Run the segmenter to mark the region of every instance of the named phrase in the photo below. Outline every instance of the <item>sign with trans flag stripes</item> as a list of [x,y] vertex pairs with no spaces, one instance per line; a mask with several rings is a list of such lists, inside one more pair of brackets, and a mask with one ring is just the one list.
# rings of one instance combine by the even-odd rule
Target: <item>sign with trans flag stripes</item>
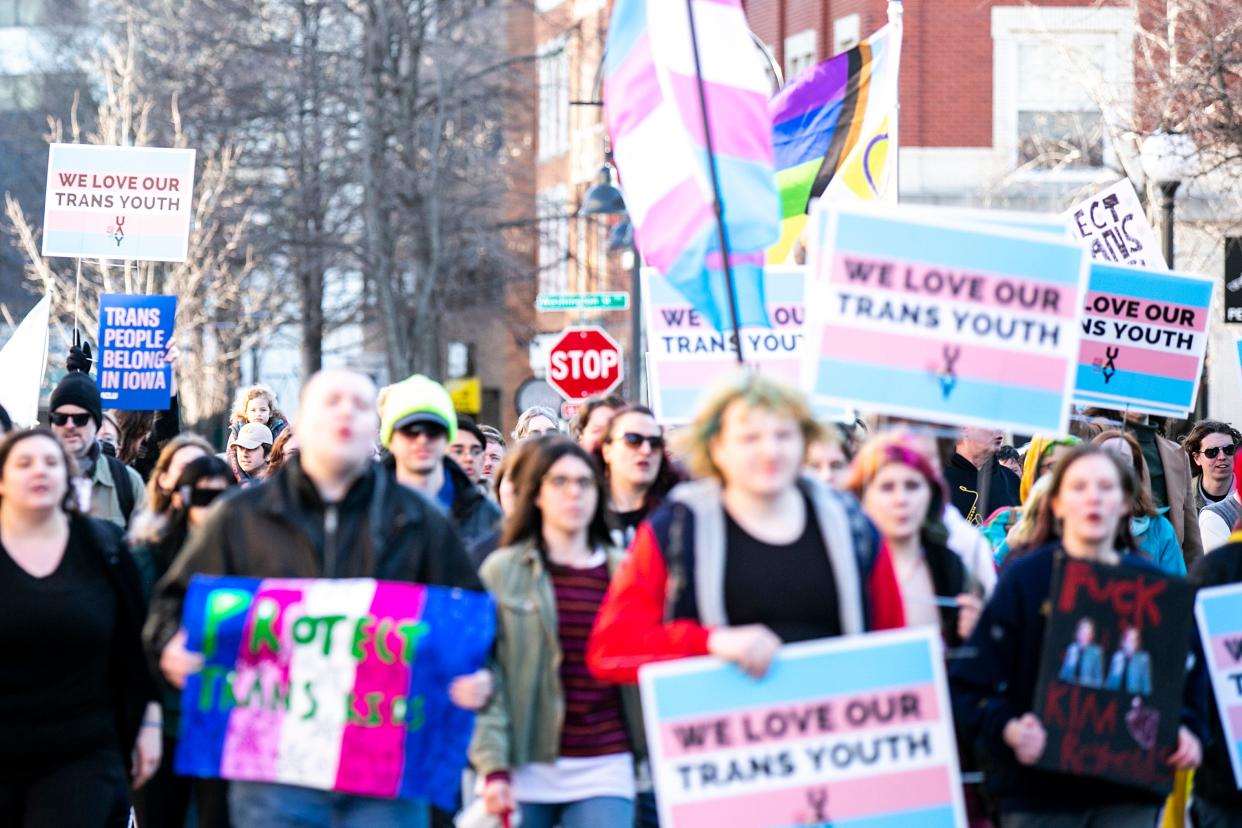
[[1200,385],[1207,339],[1207,327],[1214,283],[1211,278],[1093,261],[1091,265],[1088,291],[1085,298],[1082,337],[1074,400],[1081,405],[1145,412],[1161,416],[1184,417],[1193,407]]
[[958,761],[940,639],[936,629],[920,628],[783,646],[764,679],[755,680],[735,666],[707,657],[652,664],[640,670],[640,686],[661,825],[670,828],[772,828],[803,825],[946,828],[965,824]]
[[1078,360],[1083,297],[1088,274],[1087,250],[1066,236],[1033,231],[1020,224],[967,221],[954,213],[916,208],[821,205],[812,218],[814,229],[807,281],[808,356],[802,363],[802,385],[818,398],[875,412],[936,422],[993,427],[1025,433],[1065,431]]
[[475,715],[452,704],[447,691],[452,679],[479,670],[491,649],[495,619],[492,599],[485,593],[367,579],[321,580],[195,576],[187,593],[183,620],[189,649],[204,654],[205,668],[188,679],[182,695],[182,730],[174,767],[182,775],[277,783],[383,798],[425,799],[452,811]]
[[1197,596],[1196,613],[1200,637],[1206,657],[1220,721],[1231,761],[1237,788],[1242,789],[1242,583],[1200,590]]

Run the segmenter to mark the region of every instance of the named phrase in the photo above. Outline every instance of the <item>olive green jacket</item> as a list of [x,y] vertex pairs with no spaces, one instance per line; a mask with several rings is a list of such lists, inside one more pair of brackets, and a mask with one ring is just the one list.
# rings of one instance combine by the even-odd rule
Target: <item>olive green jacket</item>
[[[478,575],[497,603],[497,631],[492,667],[496,687],[491,701],[478,717],[469,753],[472,765],[481,776],[510,770],[529,763],[554,763],[560,755],[561,731],[565,713],[565,698],[559,672],[562,656],[559,642],[555,598],[551,580],[533,541],[496,550],[486,559]],[[627,731],[637,760],[645,757],[645,742],[637,686],[620,686]],[[625,556],[621,550],[609,547],[606,551],[610,573],[614,573]]]

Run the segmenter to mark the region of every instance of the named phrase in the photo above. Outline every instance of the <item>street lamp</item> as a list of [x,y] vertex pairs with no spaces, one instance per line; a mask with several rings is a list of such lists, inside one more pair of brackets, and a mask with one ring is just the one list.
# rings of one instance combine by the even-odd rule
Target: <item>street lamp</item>
[[642,364],[641,267],[641,259],[634,240],[632,225],[627,214],[623,194],[612,182],[611,152],[606,152],[604,166],[600,169],[599,181],[584,193],[578,213],[579,217],[604,216],[625,216],[624,221],[612,229],[609,236],[609,251],[624,250],[630,258],[631,327],[629,355],[630,397],[636,401],[645,402],[642,398],[643,383],[641,378]]

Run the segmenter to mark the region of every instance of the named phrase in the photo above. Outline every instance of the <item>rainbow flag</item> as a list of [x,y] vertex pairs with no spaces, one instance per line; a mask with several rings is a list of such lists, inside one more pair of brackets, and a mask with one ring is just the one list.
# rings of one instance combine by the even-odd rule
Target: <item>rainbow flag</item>
[[902,32],[900,23],[888,23],[865,42],[806,71],[783,88],[769,103],[775,130],[773,139],[777,187],[780,192],[782,221],[780,241],[768,250],[768,263],[785,262],[806,225],[811,199],[821,198],[833,201],[897,200],[891,167],[896,160],[894,128],[896,116],[897,84]]
[[[605,112],[614,155],[638,247],[647,263],[668,279],[715,328],[722,329],[730,317],[714,208],[714,196],[686,3],[665,0],[618,0],[611,15],[605,64]],[[739,325],[767,325],[761,282],[764,252],[779,236],[779,205],[773,177],[772,124],[768,108],[768,81],[750,35],[739,0],[693,0],[701,72],[740,316]]]

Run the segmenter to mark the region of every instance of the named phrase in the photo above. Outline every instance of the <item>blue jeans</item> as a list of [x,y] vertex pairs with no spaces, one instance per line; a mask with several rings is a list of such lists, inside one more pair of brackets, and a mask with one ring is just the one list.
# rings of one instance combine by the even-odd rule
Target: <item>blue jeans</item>
[[262,826],[266,828],[428,828],[428,805],[423,801],[388,800],[277,784],[235,781],[230,783],[229,793],[230,815],[235,826]]
[[518,802],[522,828],[621,828],[632,828],[634,821],[634,801],[623,797],[609,796],[592,798],[566,803],[532,803]]

